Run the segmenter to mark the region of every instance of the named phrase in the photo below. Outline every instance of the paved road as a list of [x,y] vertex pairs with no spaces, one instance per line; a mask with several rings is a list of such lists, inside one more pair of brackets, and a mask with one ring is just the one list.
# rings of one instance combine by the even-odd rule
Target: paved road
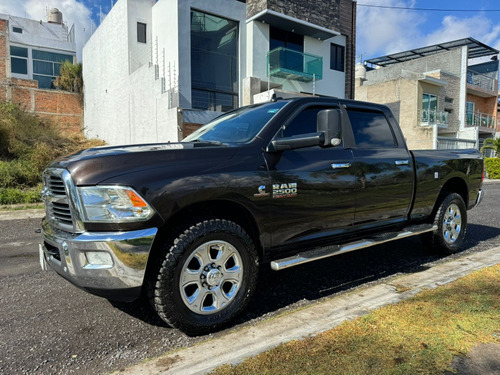
[[[39,265],[37,245],[41,236],[34,231],[39,227],[39,219],[0,221],[0,374],[51,374],[55,373],[98,374],[120,369],[144,359],[156,356],[168,350],[189,345],[201,339],[190,338],[164,325],[150,309],[140,304],[112,304],[106,300],[86,293],[74,287],[53,273],[42,272]],[[457,256],[442,259],[426,254],[418,239],[408,239],[277,272],[266,269],[262,271],[260,288],[250,307],[240,320],[239,325],[245,325],[350,289],[360,284],[375,283],[395,274],[412,272],[427,268],[431,262],[444,262]],[[500,245],[500,183],[494,182],[485,185],[486,196],[482,206],[469,212],[469,226],[466,250],[462,254],[482,251]]]

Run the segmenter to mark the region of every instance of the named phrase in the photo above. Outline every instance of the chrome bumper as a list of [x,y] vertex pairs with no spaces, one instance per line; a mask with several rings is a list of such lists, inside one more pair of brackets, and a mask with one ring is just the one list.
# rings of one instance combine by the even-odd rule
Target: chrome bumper
[[139,296],[143,281],[148,258],[158,228],[154,228],[125,232],[91,233],[87,232],[74,234],[52,228],[44,218],[42,224],[43,242],[41,246],[41,265],[44,270],[46,263],[60,275],[79,287],[87,290],[93,293],[113,299],[126,300],[132,300]]

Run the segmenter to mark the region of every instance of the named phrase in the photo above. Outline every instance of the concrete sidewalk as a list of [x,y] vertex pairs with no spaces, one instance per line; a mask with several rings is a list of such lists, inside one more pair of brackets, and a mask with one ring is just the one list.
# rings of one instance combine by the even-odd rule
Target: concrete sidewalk
[[[289,341],[306,338],[333,328],[346,320],[353,319],[385,305],[397,303],[411,297],[424,290],[433,289],[467,275],[474,271],[500,263],[500,246],[482,252],[464,256],[458,259],[433,266],[426,270],[407,275],[392,278],[378,285],[357,288],[346,294],[324,300],[306,308],[261,322],[249,327],[234,330],[185,349],[178,350],[147,362],[122,370],[116,373],[134,375],[157,374],[204,374],[213,369],[224,364],[236,364],[245,359]],[[398,290],[405,290],[401,294]]]

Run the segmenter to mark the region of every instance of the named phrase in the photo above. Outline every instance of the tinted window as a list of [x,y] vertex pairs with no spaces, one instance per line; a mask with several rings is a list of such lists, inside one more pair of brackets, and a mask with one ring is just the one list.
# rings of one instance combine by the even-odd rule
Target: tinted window
[[301,111],[286,127],[283,131],[283,137],[288,137],[296,135],[311,133],[315,133],[317,130],[317,115],[319,111],[326,109],[325,107],[310,107]]
[[146,37],[146,25],[145,23],[137,22],[137,41],[141,43],[145,43],[147,42]]
[[345,47],[331,43],[330,64],[330,69],[344,72],[344,65]]
[[397,147],[392,130],[383,113],[374,111],[348,110],[348,114],[351,124],[357,148],[376,148]]

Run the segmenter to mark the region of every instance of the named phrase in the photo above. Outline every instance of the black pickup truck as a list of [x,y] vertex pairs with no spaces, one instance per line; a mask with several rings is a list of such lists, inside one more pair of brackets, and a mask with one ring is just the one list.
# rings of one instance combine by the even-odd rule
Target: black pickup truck
[[132,301],[145,292],[161,319],[191,335],[207,333],[226,325],[245,308],[256,287],[259,266],[265,264],[277,270],[409,236],[420,235],[425,246],[447,254],[457,251],[464,242],[468,210],[479,204],[482,196],[483,160],[476,150],[409,151],[397,122],[387,107],[363,102],[325,98],[296,98],[248,106],[226,113],[178,143],[147,144],[89,149],[53,162],[45,171],[43,195],[46,207],[40,256],[42,268],[47,269],[47,264],[72,283],[88,291],[108,298]]

